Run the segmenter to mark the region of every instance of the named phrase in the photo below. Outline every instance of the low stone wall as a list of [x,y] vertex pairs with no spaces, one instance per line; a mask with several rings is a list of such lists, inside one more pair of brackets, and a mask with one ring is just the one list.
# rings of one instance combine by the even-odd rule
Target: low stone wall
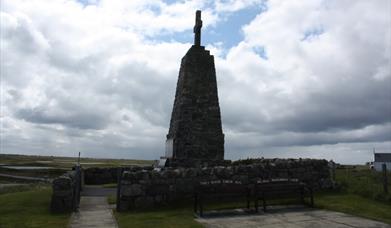
[[[83,170],[83,174],[84,176],[83,180],[85,184],[90,185],[99,185],[113,183],[117,183],[118,177],[118,167],[98,168],[100,167],[92,167]],[[151,170],[154,168],[151,166],[134,166],[130,167],[122,167],[123,170]]]
[[227,166],[231,165],[231,160],[221,160],[201,159],[188,159],[168,158],[166,163],[166,167],[170,167],[174,168],[179,167],[184,167],[188,168],[201,167],[222,166]]
[[117,177],[118,169],[116,168],[98,168],[94,167],[92,168],[88,168],[84,170],[84,178],[85,184],[90,185],[99,185],[103,184],[116,183],[117,181]]
[[77,183],[77,174],[76,170],[72,170],[53,180],[52,187],[53,191],[51,201],[51,212],[69,212],[73,210],[75,206],[75,202],[74,200],[76,192],[75,190]]
[[316,188],[325,188],[331,185],[330,174],[327,160],[301,159],[250,159],[232,162],[230,166],[223,166],[196,168],[167,168],[159,170],[131,169],[123,173],[120,192],[119,209],[124,210],[146,207],[179,199],[191,199],[193,195],[195,186],[201,181],[226,180],[240,181],[241,183],[248,184],[254,183],[257,180],[263,180],[281,178],[294,178],[312,185]]

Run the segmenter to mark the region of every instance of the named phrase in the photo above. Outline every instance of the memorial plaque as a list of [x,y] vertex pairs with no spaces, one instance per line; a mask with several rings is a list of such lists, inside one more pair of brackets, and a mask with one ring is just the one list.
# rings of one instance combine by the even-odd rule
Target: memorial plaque
[[165,153],[165,157],[168,158],[172,158],[173,156],[173,139],[168,139],[166,140]]

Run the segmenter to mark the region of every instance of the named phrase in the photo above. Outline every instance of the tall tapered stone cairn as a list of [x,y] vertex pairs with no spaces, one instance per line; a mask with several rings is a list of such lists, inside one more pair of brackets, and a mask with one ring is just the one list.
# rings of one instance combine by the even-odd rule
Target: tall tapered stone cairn
[[171,118],[169,131],[167,135],[165,156],[168,160],[168,164],[174,164],[178,166],[187,166],[201,163],[207,161],[213,162],[224,159],[224,136],[222,128],[217,88],[216,75],[213,55],[201,45],[201,29],[202,25],[201,16],[201,11],[196,11],[196,20],[194,28],[194,43],[182,59],[178,78],[174,105]]

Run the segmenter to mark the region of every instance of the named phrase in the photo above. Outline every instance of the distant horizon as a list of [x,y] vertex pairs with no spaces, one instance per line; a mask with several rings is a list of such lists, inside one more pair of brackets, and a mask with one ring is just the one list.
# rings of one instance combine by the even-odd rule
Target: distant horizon
[[[74,158],[76,159],[78,158],[77,154],[76,156],[62,155],[49,155],[31,154],[11,153],[0,153],[0,155],[6,155],[27,156],[48,157]],[[330,161],[330,160],[323,158],[316,158],[296,157],[253,157],[251,158],[228,159],[224,159],[233,161],[249,159],[262,159],[260,158],[269,159],[276,159],[274,158],[281,159],[324,159],[328,161]],[[132,157],[126,158],[106,157],[96,157],[82,156],[82,153],[80,157],[80,158],[97,159],[97,160],[102,159],[123,160],[136,160],[155,161],[160,159],[156,158],[158,159],[146,159],[130,158]],[[339,164],[346,165],[365,165],[366,162],[373,162],[374,159],[361,163],[343,163],[333,160],[335,162]],[[385,152],[387,153],[391,153],[391,152]],[[77,160],[74,161],[77,162]]]

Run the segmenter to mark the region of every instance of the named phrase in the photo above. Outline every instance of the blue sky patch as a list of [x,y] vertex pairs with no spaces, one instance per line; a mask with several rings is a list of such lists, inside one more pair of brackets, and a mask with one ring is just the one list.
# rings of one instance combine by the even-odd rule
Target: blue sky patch
[[95,5],[100,1],[98,0],[75,0],[80,3],[84,6],[91,5]]
[[267,54],[264,46],[255,46],[257,47],[253,47],[253,51],[259,56],[263,59],[266,60],[268,60]]
[[310,41],[318,37],[322,34],[324,33],[324,29],[323,26],[319,26],[317,27],[316,27],[309,29],[308,30],[304,32],[304,35],[302,39],[300,40],[303,41]]
[[148,5],[148,9],[152,11],[155,15],[157,15],[161,14],[161,7],[160,7],[156,5],[150,4],[152,5]]
[[[235,12],[225,13],[225,15],[219,15],[223,18],[214,26],[207,27],[202,29],[202,35],[201,42],[203,46],[220,44],[219,45],[223,50],[223,54],[227,52],[231,48],[236,45],[243,40],[244,36],[242,29],[243,26],[250,23],[257,15],[267,10],[267,6],[266,3],[256,5],[239,10]],[[168,31],[163,31],[159,34],[147,38],[154,41],[171,42],[179,42],[184,43],[188,42],[193,43],[193,31],[191,29],[180,32],[172,33]],[[167,3],[171,3],[173,1],[166,1]],[[266,57],[265,55],[262,56]]]
[[228,14],[224,16],[223,20],[217,23],[215,27],[211,27],[207,29],[204,33],[203,39],[205,45],[214,43],[221,42],[224,49],[229,49],[237,44],[242,41],[244,37],[242,29],[243,26],[249,23],[260,13],[261,13],[263,8],[260,6],[252,7],[244,9]]

